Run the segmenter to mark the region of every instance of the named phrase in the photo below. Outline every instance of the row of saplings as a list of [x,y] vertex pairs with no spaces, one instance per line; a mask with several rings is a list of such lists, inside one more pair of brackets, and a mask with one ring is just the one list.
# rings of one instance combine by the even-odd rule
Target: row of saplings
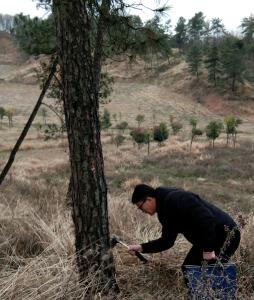
[[[240,119],[234,116],[228,116],[224,118],[224,123],[220,120],[214,120],[210,121],[208,125],[203,130],[197,127],[197,119],[193,118],[190,119],[191,130],[190,135],[190,152],[195,137],[203,135],[205,133],[213,148],[214,148],[214,143],[215,141],[225,129],[225,131],[227,138],[226,144],[228,145],[231,140],[234,148],[236,144],[237,128],[242,122]],[[158,142],[158,145],[162,145],[163,142],[168,139],[169,135],[169,130],[166,123],[162,122],[158,126],[154,126],[152,129],[148,128],[144,128],[140,126],[143,121],[144,123],[144,115],[137,115],[136,120],[138,124],[138,127],[130,130],[130,135],[134,143],[135,143],[140,147],[145,144],[147,145],[147,150],[149,155],[150,147],[150,143],[152,140]],[[128,127],[128,123],[124,121],[116,124],[115,128],[121,132],[116,135],[112,137],[114,144],[118,147],[123,143],[126,138],[123,134]],[[175,121],[173,116],[170,116],[170,126],[172,130],[173,135],[177,135],[183,126],[179,121]],[[101,125],[102,129],[107,129],[111,127],[110,116],[109,112],[104,113],[101,119]]]

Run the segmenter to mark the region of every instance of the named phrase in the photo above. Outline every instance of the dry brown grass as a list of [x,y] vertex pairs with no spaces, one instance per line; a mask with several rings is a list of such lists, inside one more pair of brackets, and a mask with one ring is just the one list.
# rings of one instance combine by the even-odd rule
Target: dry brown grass
[[[15,299],[29,300],[34,299],[85,299],[87,289],[79,287],[78,280],[78,275],[75,262],[73,228],[70,213],[62,202],[55,204],[56,198],[52,196],[52,192],[46,195],[47,201],[51,203],[51,210],[38,206],[41,195],[33,192],[33,201],[26,196],[22,196],[18,193],[9,193],[14,183],[7,182],[2,190],[1,198],[0,227],[0,251],[1,263],[0,298],[4,300]],[[148,265],[143,265],[134,257],[128,255],[125,248],[118,246],[114,249],[118,283],[121,289],[121,294],[116,298],[129,300],[140,299],[185,299],[186,294],[180,269],[180,265],[190,246],[183,237],[179,236],[174,247],[170,250],[160,254],[146,255],[149,261]],[[158,237],[160,233],[160,227],[156,219],[144,215],[127,201],[132,190],[131,184],[125,192],[117,196],[109,196],[109,204],[110,226],[111,232],[119,235],[128,243],[145,241]],[[251,299],[253,279],[250,265],[253,261],[253,243],[252,234],[254,222],[253,214],[241,215],[243,223],[241,248],[235,255],[234,260],[238,265],[240,299]],[[96,285],[91,274],[87,280],[86,287],[90,284]],[[55,191],[59,196],[63,194],[60,184]],[[46,187],[41,182],[41,186],[33,186],[33,191]],[[158,179],[154,178],[153,183],[157,185]],[[20,199],[13,199],[14,195]]]

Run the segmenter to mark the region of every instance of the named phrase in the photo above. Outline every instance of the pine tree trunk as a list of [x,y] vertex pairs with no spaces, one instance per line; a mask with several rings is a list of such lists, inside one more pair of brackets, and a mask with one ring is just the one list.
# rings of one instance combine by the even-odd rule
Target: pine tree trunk
[[[117,287],[115,280],[115,271],[112,254],[110,250],[107,203],[107,189],[104,174],[104,168],[99,124],[98,105],[98,76],[101,70],[101,61],[98,48],[93,53],[90,42],[90,27],[86,4],[86,1],[79,0],[65,1],[53,0],[53,11],[57,25],[57,39],[63,89],[63,98],[67,133],[68,137],[71,169],[71,177],[68,194],[73,208],[73,218],[75,229],[75,241],[78,267],[81,281],[87,280],[91,273],[96,279],[96,286],[91,286],[99,291],[103,289],[108,290]],[[98,54],[97,59],[93,56],[95,52]],[[103,0],[102,5],[106,2],[111,3]],[[96,46],[102,47],[102,44]]]
[[235,149],[236,146],[236,131],[233,135],[233,143]]
[[216,79],[216,71],[214,69],[213,76],[214,86],[216,87],[217,84]]
[[232,81],[231,90],[234,92],[236,89],[235,84],[236,80],[234,75]]
[[192,149],[192,145],[194,137],[192,134],[191,138],[190,147],[190,153]]

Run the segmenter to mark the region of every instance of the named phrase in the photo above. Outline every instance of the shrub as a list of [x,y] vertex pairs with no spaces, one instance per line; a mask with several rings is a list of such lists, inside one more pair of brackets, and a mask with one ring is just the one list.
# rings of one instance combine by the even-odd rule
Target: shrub
[[183,125],[179,122],[174,122],[171,124],[172,132],[173,130],[173,135],[177,135],[178,132],[182,129]]
[[212,145],[214,149],[214,142],[216,138],[218,138],[221,133],[223,129],[223,123],[219,120],[212,120],[206,127],[206,134],[208,138],[208,139],[212,140]]
[[40,112],[40,114],[42,117],[43,124],[46,125],[47,123],[48,112],[46,108],[44,107],[42,107],[39,112]]
[[7,116],[9,123],[9,127],[13,126],[13,121],[14,109],[12,108],[8,108],[4,109],[4,115]]
[[116,135],[113,139],[113,141],[117,148],[124,142],[125,138],[123,135]]
[[111,100],[107,98],[109,97],[113,90],[113,88],[114,80],[112,76],[111,76],[107,73],[102,72],[101,75],[100,81],[99,96],[100,103],[105,104],[110,103],[111,101]]
[[117,124],[116,127],[116,128],[120,130],[124,133],[125,129],[128,127],[128,123],[125,121],[122,122]]
[[150,145],[151,137],[151,133],[149,129],[140,128],[136,128],[130,132],[130,134],[135,142],[137,143],[140,148],[142,144],[147,144],[148,146],[148,154],[149,156]]
[[106,129],[110,128],[112,124],[111,123],[110,118],[110,114],[108,110],[106,109],[105,108],[102,116],[101,119],[101,127],[102,129]]
[[2,107],[0,107],[0,127],[2,125],[2,121],[4,116],[5,116],[5,109]]
[[160,125],[155,127],[154,126],[153,132],[153,136],[154,140],[158,142],[160,144],[168,138],[169,134],[169,132],[166,124],[164,123],[160,123]]
[[235,129],[239,126],[238,125],[242,123],[241,119],[238,118],[234,116],[227,116],[226,118],[225,116],[224,122],[226,126],[227,141],[227,145],[228,145],[230,136],[231,136],[233,143],[233,144],[235,148],[236,140],[237,130]]
[[194,128],[195,127],[196,129],[197,123],[197,119],[196,119],[192,117],[190,120],[190,125]]
[[141,114],[139,114],[136,116],[136,120],[138,124],[138,126],[139,128],[142,122],[143,124],[145,117],[145,116]]
[[190,150],[191,152],[192,146],[193,141],[196,136],[200,136],[204,133],[203,132],[201,129],[197,128],[196,129],[197,124],[197,120],[195,118],[191,118],[190,121],[190,125],[192,126],[191,135]]
[[112,116],[115,123],[117,122],[117,114],[115,112]]
[[60,136],[61,132],[61,126],[60,128],[57,124],[53,123],[51,124],[47,124],[43,127],[45,128],[44,131],[44,139],[47,140],[52,139],[56,139]]
[[172,129],[173,133],[173,135],[177,135],[178,132],[182,129],[183,125],[178,121],[174,121],[174,118],[171,114],[170,119],[170,125]]

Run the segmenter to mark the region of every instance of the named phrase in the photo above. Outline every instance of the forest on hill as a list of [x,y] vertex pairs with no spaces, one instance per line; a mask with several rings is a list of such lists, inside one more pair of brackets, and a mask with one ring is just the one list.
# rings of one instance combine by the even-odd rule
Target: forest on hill
[[[179,56],[187,62],[190,74],[198,78],[204,69],[207,74],[206,79],[215,87],[223,86],[234,92],[241,85],[246,81],[253,83],[254,79],[253,63],[254,49],[254,17],[251,15],[245,17],[239,25],[241,29],[241,34],[235,34],[228,31],[223,24],[223,20],[215,17],[211,20],[207,20],[202,12],[197,12],[190,20],[180,17],[174,29],[170,26],[170,20],[163,19],[158,15],[151,19],[143,23],[139,16],[132,15],[128,16],[115,15],[108,27],[108,32],[107,41],[104,45],[104,58],[113,57],[120,54],[125,53],[128,60],[132,63],[138,58],[141,58],[152,65],[157,59],[169,59],[172,55],[172,49],[178,49]],[[45,19],[33,18],[20,14],[15,16],[0,15],[0,29],[9,32],[13,35],[23,51],[30,55],[49,54],[55,53],[56,45],[56,40],[54,19],[51,14]],[[93,27],[90,32],[96,31],[96,16],[91,22]],[[119,26],[115,26],[116,22]]]

